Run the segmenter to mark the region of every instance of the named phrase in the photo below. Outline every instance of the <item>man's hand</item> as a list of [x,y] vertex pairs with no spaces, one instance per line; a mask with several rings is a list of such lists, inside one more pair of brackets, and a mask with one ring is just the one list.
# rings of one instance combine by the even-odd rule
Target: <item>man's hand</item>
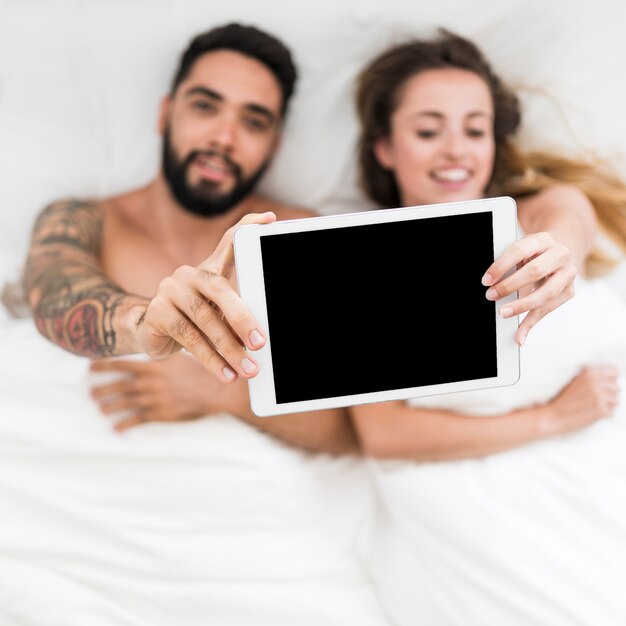
[[110,383],[94,386],[91,391],[93,397],[98,403],[101,411],[106,415],[126,413],[125,417],[117,421],[114,427],[120,433],[132,427],[151,421],[168,422],[186,421],[213,414],[219,411],[218,407],[220,392],[225,387],[203,368],[194,358],[184,354],[177,354],[157,361],[114,360],[92,361],[91,371],[99,373],[104,372],[117,373],[121,375],[120,379]]
[[[482,280],[483,284],[490,287],[486,294],[487,299],[497,301],[516,291],[522,292],[520,298],[501,308],[499,313],[504,317],[509,317],[529,311],[516,332],[516,340],[519,345],[523,345],[530,329],[547,314],[574,296],[573,283],[578,272],[567,247],[557,242],[549,233],[539,232],[525,237],[512,244],[504,252],[487,270]],[[505,274],[513,267],[518,267],[511,275],[504,278]]]
[[244,349],[257,350],[265,344],[265,338],[259,325],[230,284],[229,278],[234,264],[233,235],[236,227],[247,224],[263,224],[275,221],[275,213],[269,213],[247,215],[225,233],[213,254],[196,267],[183,266],[161,282],[156,294],[137,323],[135,332],[138,349],[155,358],[167,356],[183,347],[196,357],[204,367],[224,382],[230,382],[239,377],[250,378],[257,374],[258,366]]

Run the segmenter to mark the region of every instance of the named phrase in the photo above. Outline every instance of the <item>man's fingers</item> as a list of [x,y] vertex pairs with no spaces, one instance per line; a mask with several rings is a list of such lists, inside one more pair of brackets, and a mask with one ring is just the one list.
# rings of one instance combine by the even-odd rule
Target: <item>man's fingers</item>
[[105,360],[100,360],[92,361],[90,368],[92,372],[122,372],[134,374],[141,374],[151,367],[149,362],[145,362],[119,359],[107,359]]
[[197,267],[183,266],[177,269],[174,274],[162,281],[143,318],[137,329],[138,342],[141,348],[153,357],[165,356],[182,347],[192,354],[210,371],[226,383],[239,376],[250,378],[258,373],[258,367],[254,360],[246,353],[241,344],[251,350],[259,349],[265,344],[265,338],[256,320],[242,301],[224,274],[233,263],[233,235],[236,228],[241,225],[271,223],[277,218],[273,212],[247,215],[225,233],[213,254]]
[[92,397],[97,400],[111,396],[123,394],[136,394],[143,390],[144,386],[141,381],[134,379],[124,379],[107,384],[98,386],[92,388],[91,393]]
[[[264,344],[265,339],[259,328],[259,324],[228,281],[224,276],[212,272],[200,271],[201,277],[198,287],[201,292],[201,297],[190,306],[190,298],[182,305],[191,310],[189,316],[205,333],[228,361],[232,363],[226,353],[208,332],[215,318],[222,322],[227,331],[228,335],[232,336],[231,329],[235,334],[234,340],[239,344],[239,338],[244,346],[252,350],[259,349]],[[221,313],[221,316],[216,313],[215,308],[208,304],[208,302],[214,303]],[[229,342],[228,349],[235,349]]]
[[133,394],[129,395],[121,395],[117,396],[111,401],[100,403],[100,409],[103,414],[108,415],[128,410],[145,409],[150,407],[152,403],[149,397],[139,394]]
[[231,269],[234,262],[233,238],[235,230],[240,226],[252,224],[265,224],[274,222],[277,216],[272,212],[246,214],[239,222],[226,231],[212,255],[202,262],[198,267],[206,270],[215,272],[219,274],[227,275]]
[[[256,326],[256,322],[232,288],[228,280],[218,274],[203,272],[205,276],[203,286],[208,295],[205,300],[204,294],[183,298],[182,302],[175,301],[175,304],[186,312],[190,320],[203,336],[207,338],[210,344],[238,375],[248,378],[256,374],[258,367],[253,358],[249,356],[242,346],[237,335],[247,338],[246,344],[250,345],[252,333]],[[223,313],[230,321],[228,325],[222,317]],[[208,303],[208,297],[218,308]]]
[[145,423],[149,420],[147,415],[141,412],[139,412],[121,420],[117,422],[114,426],[114,430],[119,433],[121,433],[129,429],[134,427]]
[[[237,367],[231,367],[210,342],[203,330],[209,330],[212,336],[217,337],[221,336],[225,333],[229,334],[224,324],[215,317],[211,321],[213,328],[201,330],[188,318],[180,310],[169,319],[168,333],[171,337],[199,360],[206,369],[225,382],[230,382],[236,379],[238,371]],[[233,337],[230,335],[233,343],[237,344],[241,353],[246,354]],[[226,343],[227,338],[217,339],[218,343]],[[240,370],[243,357],[239,355],[239,368]],[[236,357],[232,360],[237,361]]]

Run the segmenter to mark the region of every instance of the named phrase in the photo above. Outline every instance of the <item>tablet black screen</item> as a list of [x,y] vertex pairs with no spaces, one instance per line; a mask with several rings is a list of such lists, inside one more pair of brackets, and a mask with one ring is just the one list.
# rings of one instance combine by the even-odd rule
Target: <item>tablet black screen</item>
[[493,377],[497,376],[495,304],[487,300],[481,278],[494,258],[492,213],[485,212],[298,233],[261,236],[261,247],[277,404],[284,403]]

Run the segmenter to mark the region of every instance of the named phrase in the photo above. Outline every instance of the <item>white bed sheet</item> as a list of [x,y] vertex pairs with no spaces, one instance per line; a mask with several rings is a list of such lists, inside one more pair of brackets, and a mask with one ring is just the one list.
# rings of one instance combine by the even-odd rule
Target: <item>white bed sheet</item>
[[0,475],[0,623],[4,614],[8,624],[82,626],[86,624],[170,626],[174,624],[349,624],[385,624],[361,567],[363,542],[370,516],[371,494],[362,464],[354,458],[333,459],[324,455],[310,455],[286,446],[226,414],[182,424],[149,424],[118,436],[87,394],[92,381],[85,360],[63,352],[38,336],[30,320],[7,322],[0,327],[0,456],[2,468]]
[[[370,506],[360,470],[352,461],[314,459],[288,449],[227,416],[171,427],[154,424],[116,438],[88,399],[86,363],[45,344],[27,323],[10,322],[0,307],[0,535],[0,626],[146,624],[232,623],[377,624],[381,617],[356,561],[355,545]],[[589,2],[522,0],[482,3],[465,0],[418,3],[401,0],[324,0],[311,4],[245,0],[211,3],[200,0],[134,0],[124,3],[101,0],[0,0],[0,282],[19,276],[34,216],[49,200],[64,196],[108,195],[142,184],[151,178],[158,164],[159,142],[155,127],[158,99],[166,92],[178,55],[193,33],[232,20],[259,25],[283,38],[294,51],[301,75],[280,152],[262,184],[264,192],[280,200],[310,206],[327,213],[360,210],[371,206],[357,189],[354,147],[357,129],[352,103],[353,79],[365,62],[390,43],[446,26],[478,41],[500,71],[522,90],[526,122],[522,142],[529,146],[555,146],[577,154],[593,151],[610,158],[625,174],[626,118],[623,114],[626,4],[610,0]],[[453,608],[455,594],[466,591],[433,585],[432,595]],[[442,465],[431,494],[437,495],[451,486]],[[626,298],[625,268],[611,280]],[[516,585],[502,577],[502,593],[516,598]],[[489,463],[466,463],[465,467],[489,467]],[[380,564],[378,578],[385,577],[385,564]],[[536,394],[546,393],[539,380]],[[528,341],[539,337],[541,324]]]
[[400,626],[422,623],[434,626],[494,625],[615,626],[626,623],[626,597],[622,591],[626,572],[626,396],[623,389],[626,370],[626,305],[604,283],[578,281],[576,297],[543,320],[532,332],[521,354],[521,378],[517,386],[412,400],[411,404],[488,416],[551,399],[585,364],[613,363],[621,369],[621,400],[613,415],[577,433],[540,442],[481,459],[441,463],[371,462],[370,466],[382,504],[375,533],[372,572],[389,612]]

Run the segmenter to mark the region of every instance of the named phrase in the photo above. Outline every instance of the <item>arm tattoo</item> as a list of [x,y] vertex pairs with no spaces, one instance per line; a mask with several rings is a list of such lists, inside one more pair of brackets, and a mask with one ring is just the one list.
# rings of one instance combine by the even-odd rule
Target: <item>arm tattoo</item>
[[76,200],[66,200],[51,205],[42,212],[35,224],[29,256],[24,274],[24,285],[32,307],[36,325],[42,334],[61,347],[78,354],[91,357],[109,356],[116,354],[115,314],[119,307],[129,296],[102,271],[99,261],[104,219],[103,210],[95,205]]

